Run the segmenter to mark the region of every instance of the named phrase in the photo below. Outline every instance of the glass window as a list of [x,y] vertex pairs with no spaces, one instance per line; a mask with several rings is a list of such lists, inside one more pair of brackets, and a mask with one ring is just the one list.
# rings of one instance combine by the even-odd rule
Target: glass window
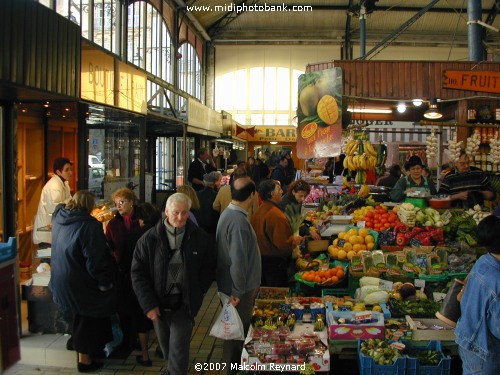
[[160,13],[152,5],[142,1],[132,3],[128,8],[128,41],[127,60],[170,83],[173,82],[172,76],[171,53],[172,40],[166,24]]
[[171,190],[175,189],[175,181],[177,174],[175,163],[175,137],[158,137],[156,141],[156,190]]
[[201,66],[195,48],[191,44],[186,42],[179,49],[180,56],[179,63],[179,88],[189,94],[201,100]]

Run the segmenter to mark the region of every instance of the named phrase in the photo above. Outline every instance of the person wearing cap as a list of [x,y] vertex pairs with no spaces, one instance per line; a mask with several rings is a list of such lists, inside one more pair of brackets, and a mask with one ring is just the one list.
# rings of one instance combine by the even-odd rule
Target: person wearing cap
[[454,207],[470,208],[476,204],[482,205],[485,200],[494,200],[496,195],[491,185],[490,179],[481,169],[470,166],[470,157],[462,149],[455,168],[444,177],[440,186],[439,194],[449,194]]
[[37,212],[34,223],[33,238],[33,243],[41,245],[41,247],[48,246],[52,241],[51,230],[38,230],[51,224],[52,215],[55,210],[56,206],[62,203],[68,203],[71,198],[70,188],[68,181],[73,174],[71,161],[68,158],[62,157],[54,159],[53,168],[54,175],[45,185],[42,190]]
[[436,188],[432,180],[422,176],[424,165],[419,157],[414,155],[409,158],[405,165],[405,170],[410,174],[399,179],[391,191],[390,196],[393,201],[398,202],[403,202],[407,197],[408,193],[414,193],[418,191],[422,192],[422,198],[426,195],[435,195],[437,192]]
[[217,193],[221,183],[222,176],[221,172],[213,171],[204,175],[203,179],[205,186],[203,190],[196,192],[200,204],[200,208],[195,214],[199,226],[210,234],[215,235],[220,214],[219,212],[213,209],[213,204],[217,195]]

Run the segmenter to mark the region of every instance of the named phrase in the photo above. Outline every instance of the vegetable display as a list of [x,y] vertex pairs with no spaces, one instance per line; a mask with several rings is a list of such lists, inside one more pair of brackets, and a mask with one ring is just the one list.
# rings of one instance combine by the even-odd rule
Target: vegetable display
[[438,351],[434,350],[410,350],[408,354],[411,357],[417,358],[420,363],[420,365],[427,366],[434,366],[438,364],[442,358],[442,354]]
[[362,343],[361,342],[360,352],[368,356],[372,357],[376,364],[381,365],[391,365],[399,358],[403,356],[400,351],[391,346],[386,340],[374,339],[368,339]]

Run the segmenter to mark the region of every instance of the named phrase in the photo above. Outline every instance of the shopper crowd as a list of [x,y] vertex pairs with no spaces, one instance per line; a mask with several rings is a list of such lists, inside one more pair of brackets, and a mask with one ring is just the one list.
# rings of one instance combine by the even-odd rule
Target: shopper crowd
[[[103,365],[95,359],[103,358],[103,347],[113,339],[111,317],[117,316],[123,336],[120,348],[130,351],[140,346],[141,354],[135,358],[139,365],[149,367],[153,365],[148,350],[148,333],[154,328],[166,366],[165,374],[186,375],[189,364],[189,348],[194,320],[210,285],[216,280],[218,290],[227,295],[240,316],[246,334],[249,328],[253,304],[260,286],[289,286],[293,281],[292,252],[308,235],[313,239],[322,239],[315,228],[303,224],[295,234],[285,213],[298,212],[311,189],[308,183],[294,178],[295,171],[290,153],[281,154],[271,172],[263,167],[260,159],[251,158],[235,167],[230,185],[221,186],[222,173],[218,172],[206,149],[199,149],[189,168],[188,177],[190,184],[181,186],[164,203],[163,212],[150,203],[139,203],[135,193],[127,188],[118,189],[110,196],[116,208],[115,217],[108,223],[104,234],[102,224],[91,215],[95,205],[94,195],[84,190],[70,196],[67,181],[71,176],[71,162],[60,157],[54,164],[55,175],[43,190],[39,208],[39,225],[47,224],[46,213],[52,215],[52,236],[38,242],[52,242],[52,277],[50,285],[56,303],[71,315],[73,346],[78,354],[78,371],[84,372],[94,371]],[[483,276],[498,273],[498,218],[492,217],[479,226],[481,241],[490,248],[490,254],[478,261],[471,274],[462,303],[464,312],[457,328],[457,340],[465,367],[472,371],[480,367],[499,369],[492,353],[498,353],[498,311],[489,308],[492,299],[498,299],[498,285],[489,283]],[[398,164],[391,166],[388,175],[379,179],[378,185],[390,189],[390,196],[395,202],[409,201],[420,194],[433,195],[438,192],[431,176],[425,174],[426,167],[418,156],[411,156],[404,165],[405,175]],[[443,177],[439,192],[449,194],[454,202],[461,203],[477,199],[493,199],[495,195],[485,174],[476,168],[470,167],[467,155],[462,155],[456,167]],[[224,341],[223,360],[227,363],[239,362],[243,341]],[[333,181],[337,172],[338,161],[332,158],[324,168]],[[479,325],[471,323],[481,317]]]

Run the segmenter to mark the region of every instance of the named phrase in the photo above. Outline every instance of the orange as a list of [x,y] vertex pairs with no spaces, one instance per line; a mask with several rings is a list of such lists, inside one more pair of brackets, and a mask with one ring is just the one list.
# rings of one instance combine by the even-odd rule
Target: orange
[[[362,246],[361,244],[355,244],[353,247],[353,251],[356,253],[360,251]],[[350,258],[348,257],[348,259],[352,259]],[[349,252],[348,253],[349,255]]]
[[375,245],[373,242],[372,243],[368,243],[366,246],[366,249],[370,251],[374,249]]
[[314,282],[319,283],[321,283],[321,278],[318,276],[317,275],[314,279]]
[[359,235],[364,238],[365,237],[369,234],[369,233],[368,229],[364,228],[360,228],[359,231],[358,235],[359,233]]
[[363,244],[360,245],[360,249],[359,251],[367,250],[367,245],[363,243]]
[[345,273],[343,270],[339,270],[337,273],[337,277],[340,279],[342,279],[344,277]]
[[364,238],[365,237],[363,237],[359,235],[358,234],[357,239],[358,244],[363,244],[365,243]]
[[340,232],[338,235],[338,239],[344,239],[346,235],[346,232]]
[[375,241],[374,237],[371,235],[367,235],[364,240],[365,240],[366,245],[367,244],[370,243],[374,243]]
[[[354,250],[352,250],[348,252],[347,255],[347,259],[351,260],[354,255],[356,255],[356,251]],[[357,246],[359,245],[354,245]]]
[[335,258],[338,258],[338,254],[339,250],[338,248],[334,248],[330,251],[329,249],[328,251],[331,256]]
[[341,260],[346,258],[347,256],[347,254],[345,250],[340,250],[338,253],[338,258],[341,259]]
[[341,270],[344,271],[344,269],[342,265],[338,265],[335,267],[337,270],[337,271]]
[[339,278],[336,276],[332,276],[330,279],[332,283],[335,283],[339,281]]

